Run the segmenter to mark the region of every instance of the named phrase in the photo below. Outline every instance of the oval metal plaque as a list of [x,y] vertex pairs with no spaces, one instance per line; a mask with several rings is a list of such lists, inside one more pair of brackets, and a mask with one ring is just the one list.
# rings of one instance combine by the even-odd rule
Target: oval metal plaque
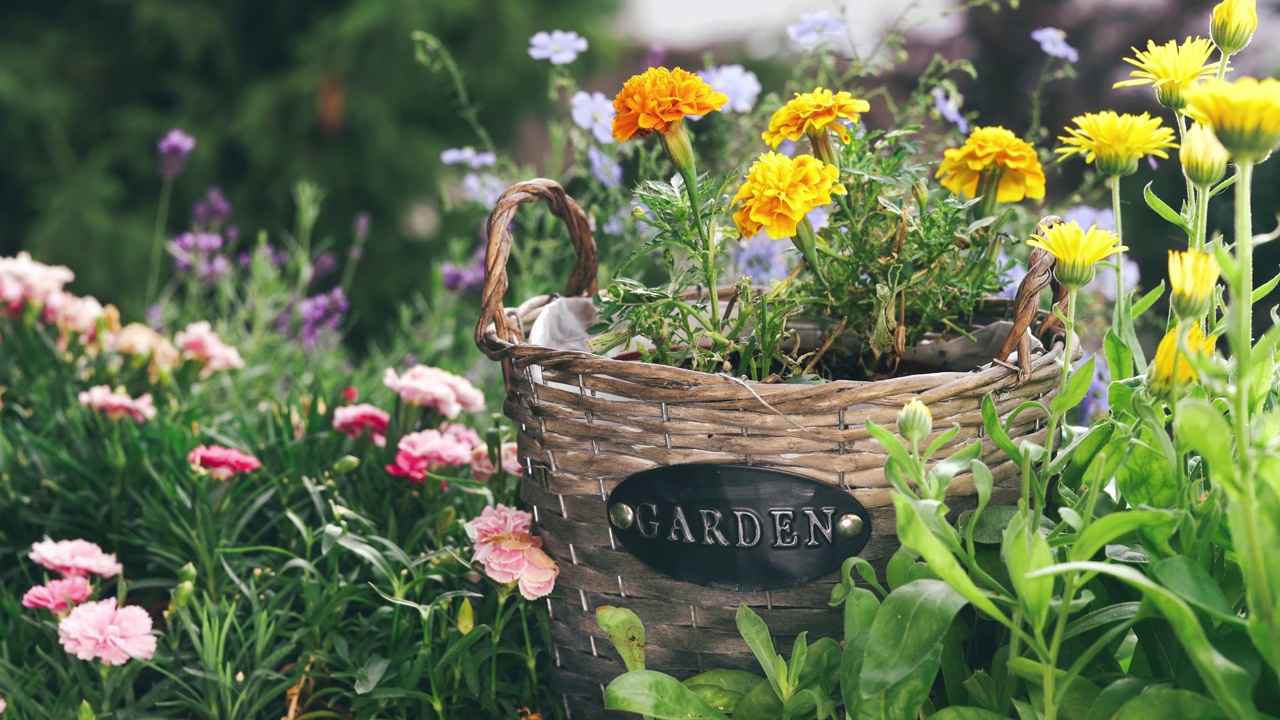
[[794,586],[836,571],[844,560],[859,553],[871,536],[871,515],[853,496],[833,486],[797,474],[749,466],[713,464],[689,464],[655,468],[632,475],[614,488],[607,501],[607,519],[617,540],[640,561],[675,579],[714,588],[737,591],[762,591]]

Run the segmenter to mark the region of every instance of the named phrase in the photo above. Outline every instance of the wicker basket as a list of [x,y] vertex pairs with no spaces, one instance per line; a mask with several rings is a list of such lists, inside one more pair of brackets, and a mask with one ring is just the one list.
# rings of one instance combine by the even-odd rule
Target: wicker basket
[[[979,402],[991,393],[1002,416],[1029,399],[1047,400],[1057,389],[1060,322],[1037,309],[1039,292],[1050,283],[1052,258],[1038,253],[1015,301],[987,302],[985,320],[1012,319],[1015,324],[997,360],[977,371],[914,375],[873,382],[838,381],[815,386],[749,383],[726,376],[524,344],[523,332],[553,297],[535,298],[513,311],[503,309],[512,236],[507,228],[520,204],[541,200],[567,225],[578,257],[565,295],[596,294],[596,247],[583,211],[554,181],[536,180],[515,185],[501,197],[490,219],[483,306],[475,342],[488,357],[503,364],[507,395],[504,411],[517,424],[520,455],[526,467],[521,496],[533,507],[534,531],[562,568],[554,594],[549,600],[554,667],[551,682],[573,718],[611,717],[603,708],[602,688],[625,669],[606,636],[596,625],[595,608],[614,604],[634,610],[645,623],[647,666],[683,677],[719,667],[754,669],[755,661],[737,633],[734,617],[740,603],[754,608],[767,622],[780,648],[789,648],[799,631],[839,633],[841,615],[827,605],[836,574],[791,589],[749,593],[728,592],[672,580],[638,561],[617,543],[607,521],[605,499],[614,486],[633,473],[659,466],[689,463],[735,463],[791,471],[836,485],[854,495],[872,514],[872,537],[860,554],[881,570],[898,545],[889,486],[882,473],[886,455],[865,430],[866,419],[892,425],[902,404],[917,397],[929,407],[940,430],[959,424],[962,429],[941,455],[984,435]],[[1010,501],[1020,494],[1018,470],[988,440],[983,451],[997,481],[993,502]],[[1043,442],[1043,416],[1031,411],[1020,413],[1010,435]],[[952,510],[973,506],[973,480],[965,474],[950,485]],[[1027,330],[1035,320],[1048,351],[1032,356]],[[1002,361],[1021,345],[1017,368]]]

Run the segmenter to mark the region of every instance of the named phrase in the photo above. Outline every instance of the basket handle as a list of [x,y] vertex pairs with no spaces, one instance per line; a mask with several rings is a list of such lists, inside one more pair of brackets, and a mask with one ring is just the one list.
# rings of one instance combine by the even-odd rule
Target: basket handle
[[498,359],[501,347],[485,334],[491,322],[502,345],[509,345],[523,341],[520,329],[509,322],[504,312],[503,297],[509,286],[507,267],[514,238],[508,227],[520,205],[541,200],[548,204],[552,213],[566,224],[577,255],[577,260],[566,286],[565,296],[594,296],[598,290],[597,272],[598,266],[597,248],[585,213],[556,181],[548,179],[536,179],[514,184],[501,195],[488,221],[488,244],[485,262],[485,282],[482,293],[482,310],[475,332],[475,344],[491,359]]
[[[1031,326],[1039,310],[1039,299],[1041,291],[1047,287],[1053,287],[1053,303],[1065,316],[1068,310],[1066,288],[1059,283],[1053,271],[1056,262],[1054,256],[1040,248],[1035,248],[1028,261],[1028,269],[1017,290],[1014,300],[1014,319],[1012,327],[994,360],[1004,363],[1015,349],[1019,350],[1019,375],[1024,377],[1030,373],[1030,351],[1029,342],[1024,344],[1025,333]],[[1056,315],[1050,315],[1038,332],[1042,340],[1057,329],[1065,329]],[[1042,233],[1049,228],[1064,221],[1056,216],[1048,216],[1040,221],[1037,230]]]

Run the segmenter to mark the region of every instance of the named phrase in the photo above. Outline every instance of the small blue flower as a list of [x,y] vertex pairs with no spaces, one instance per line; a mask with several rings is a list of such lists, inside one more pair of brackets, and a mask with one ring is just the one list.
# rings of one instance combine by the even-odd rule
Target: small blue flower
[[[762,89],[761,85],[756,74],[736,64],[708,68],[698,73],[702,80],[716,91],[726,95],[728,101],[721,111],[727,113],[747,113],[752,110]],[[698,119],[702,116],[689,116]]]
[[1091,226],[1096,226],[1100,229],[1115,232],[1115,218],[1114,211],[1110,208],[1095,208],[1084,205],[1079,205],[1071,208],[1064,212],[1063,217],[1065,222],[1076,222],[1082,228],[1087,229]]
[[549,33],[544,31],[536,33],[530,38],[528,53],[534,59],[541,60],[545,59],[555,65],[563,65],[573,62],[579,54],[586,51],[588,47],[588,41],[575,32],[554,30]]
[[817,13],[801,15],[801,20],[787,27],[787,32],[792,41],[803,46],[815,46],[822,42],[828,37],[840,36],[846,31],[846,24],[841,20],[831,17],[828,11],[821,11]]
[[613,189],[618,187],[622,184],[623,176],[623,169],[617,161],[604,152],[591,145],[587,150],[588,159],[592,176],[607,189]]
[[1111,380],[1109,367],[1104,358],[1091,355],[1083,358],[1074,368],[1078,371],[1090,357],[1095,357],[1094,375],[1086,394],[1079,406],[1082,422],[1087,424],[1096,418],[1105,414],[1109,408],[1109,388]]
[[791,269],[784,254],[790,243],[774,240],[762,231],[752,238],[741,242],[733,259],[736,269],[741,276],[751,278],[755,284],[765,286],[785,278]]
[[819,232],[829,226],[829,217],[831,212],[829,208],[824,206],[815,207],[806,214],[806,216],[815,232]]
[[1031,34],[1032,39],[1038,42],[1045,53],[1049,56],[1066,60],[1072,63],[1078,62],[1078,51],[1065,42],[1066,35],[1065,31],[1050,27],[1036,29]]
[[1013,261],[1002,248],[996,262],[997,266],[1003,266],[1013,262],[1011,267],[1003,273],[1000,279],[1004,284],[1001,290],[997,293],[995,297],[1014,300],[1018,288],[1027,271],[1022,263]]
[[575,124],[584,129],[591,131],[596,140],[603,144],[613,143],[614,139],[612,135],[612,122],[615,112],[611,100],[601,92],[590,93],[579,91],[571,98],[571,115]]
[[474,173],[467,173],[462,180],[462,191],[465,198],[483,205],[487,208],[492,208],[506,189],[504,182],[497,176],[487,173],[480,174]]
[[625,208],[621,208],[608,219],[603,226],[603,231],[609,235],[620,236],[624,233],[626,219],[630,216],[630,212]]
[[440,157],[441,162],[446,165],[457,165],[464,164],[473,169],[493,166],[496,162],[496,155],[492,152],[478,152],[471,146],[447,149],[441,152]]
[[969,131],[969,125],[960,110],[959,105],[960,100],[955,94],[950,94],[941,87],[934,87],[932,91],[935,109],[943,119],[955,125],[961,134],[967,135]]

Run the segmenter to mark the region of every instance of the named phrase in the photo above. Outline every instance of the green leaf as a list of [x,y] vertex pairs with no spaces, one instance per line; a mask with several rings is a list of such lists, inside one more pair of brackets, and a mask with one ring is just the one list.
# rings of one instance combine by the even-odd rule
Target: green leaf
[[1129,700],[1112,716],[1111,720],[1147,720],[1151,718],[1210,720],[1227,720],[1229,716],[1216,703],[1202,695],[1185,690],[1171,689],[1156,689],[1142,694]]
[[1005,531],[1001,551],[1001,556],[1017,592],[1017,598],[1033,628],[1044,630],[1054,586],[1052,578],[1028,578],[1027,574],[1049,566],[1053,561],[1052,553],[1044,536],[1030,522],[1031,511],[1024,506],[1014,517]]
[[1131,510],[1126,512],[1114,513],[1094,520],[1086,530],[1078,538],[1069,555],[1070,561],[1079,561],[1090,560],[1107,545],[1124,536],[1140,529],[1156,529],[1171,530],[1176,523],[1176,518],[1172,513],[1158,510]]
[[1178,497],[1177,477],[1164,454],[1142,444],[1135,444],[1131,449],[1127,460],[1115,473],[1118,491],[1134,506],[1145,505],[1156,507],[1172,507],[1177,503]]
[[1135,321],[1141,317],[1145,312],[1151,308],[1158,299],[1162,296],[1164,289],[1164,281],[1162,280],[1160,284],[1143,295],[1139,301],[1132,306],[1132,317]]
[[1009,621],[998,608],[976,585],[952,554],[933,534],[919,514],[916,501],[897,494],[892,497],[896,509],[898,534],[902,543],[910,547],[923,557],[934,571],[978,609],[990,615],[1007,626]]
[[871,626],[861,677],[860,687],[864,698],[882,693],[908,676],[940,648],[942,638],[957,613],[966,603],[965,598],[944,582],[935,580],[919,580],[894,590],[884,601]]
[[1010,459],[1021,460],[1023,454],[1014,443],[1003,426],[998,415],[992,396],[988,394],[983,397],[981,408],[984,425],[989,436],[992,440]]
[[844,613],[844,636],[847,641],[851,640],[863,632],[869,629],[880,607],[880,602],[873,592],[864,588],[855,588],[845,600]]
[[607,633],[629,671],[641,670],[645,669],[645,630],[642,622],[635,613],[628,609],[610,606],[601,606],[596,609],[597,624]]
[[[856,714],[849,715],[860,720],[914,720],[921,716],[921,709],[928,699],[938,672],[942,650],[941,644],[937,644],[928,656],[911,670],[909,674],[882,692],[869,696],[864,693],[860,699]],[[868,667],[864,663],[863,672]]]
[[[1059,668],[1054,668],[1055,690],[1059,716],[1065,720],[1086,720],[1088,712],[1101,691],[1097,685],[1086,678],[1079,676],[1071,677],[1068,672]],[[1009,670],[1015,675],[1028,682],[1033,704],[1041,712],[1045,706],[1043,688],[1045,665],[1027,658],[1010,659],[1007,664]]]
[[1174,210],[1155,194],[1150,181],[1144,188],[1143,194],[1148,206],[1162,218],[1181,229],[1189,236],[1193,236],[1194,232],[1187,220]]
[[1065,389],[1051,400],[1049,406],[1051,413],[1060,414],[1077,406],[1086,395],[1094,377],[1095,356],[1091,356],[1082,367],[1072,373],[1067,382]]
[[944,708],[944,709],[935,714],[930,716],[930,720],[1005,720],[1004,716],[983,709],[972,707],[952,707]]
[[1154,681],[1145,678],[1123,677],[1104,688],[1090,709],[1087,720],[1112,720],[1119,708],[1131,699],[1143,693]]
[[381,680],[390,664],[390,660],[375,653],[356,674],[354,689],[357,694],[362,695],[367,693],[376,687]]
[[1063,636],[1064,640],[1116,623],[1129,621],[1137,617],[1140,611],[1140,602],[1127,602],[1108,606],[1084,615],[1069,623]]
[[910,468],[916,465],[907,449],[897,435],[869,420],[865,424],[868,431],[879,443],[890,456],[903,468]]
[[1166,618],[1200,677],[1219,704],[1231,718],[1239,720],[1256,717],[1257,711],[1252,702],[1252,681],[1247,672],[1217,651],[1209,641],[1199,620],[1192,609],[1176,595],[1152,581],[1140,572],[1129,567],[1095,562],[1071,562],[1053,566],[1042,571],[1045,575],[1075,572],[1093,572],[1113,576],[1142,591],[1144,595]]
[[1133,374],[1133,354],[1127,345],[1113,329],[1107,329],[1104,341],[1104,353],[1107,360],[1111,378],[1115,381],[1129,379]]
[[609,684],[605,693],[605,705],[606,709],[632,712],[651,717],[657,720],[728,720],[727,716],[717,710],[673,677],[657,672],[645,670],[636,670],[621,675]]
[[[1062,469],[1061,481],[1066,487],[1076,490],[1080,488],[1087,469],[1101,456],[1102,450],[1110,442],[1115,431],[1115,426],[1109,423],[1093,425],[1084,435],[1063,450],[1063,454],[1069,453],[1069,463]],[[1105,475],[1108,481],[1114,470]],[[1122,448],[1127,445],[1127,439]]]
[[935,463],[930,470],[929,475],[937,484],[939,492],[943,492],[950,483],[956,474],[969,469],[972,461],[981,457],[983,447],[981,442],[975,442],[953,453],[949,457]]
[[767,682],[762,677],[745,671],[724,669],[718,669],[693,676],[682,683],[710,705],[724,713],[734,713],[741,700],[759,684]]
[[1220,622],[1232,625],[1241,630],[1245,630],[1245,622],[1234,612],[1231,604],[1223,593],[1218,584],[1205,569],[1186,556],[1174,556],[1159,561],[1151,566],[1151,575],[1171,592],[1177,595],[1190,604],[1206,612]]
[[784,706],[782,701],[775,692],[769,682],[762,680],[739,702],[738,707],[733,716],[734,720],[777,720],[783,716]]
[[801,675],[804,669],[808,651],[807,636],[807,631],[803,631],[794,639],[792,653],[790,659],[786,666],[788,671],[785,689],[788,694],[799,688]]
[[1252,295],[1252,300],[1255,305],[1264,300],[1280,283],[1280,273],[1266,283],[1255,288]]
[[752,610],[744,604],[740,604],[736,616],[736,624],[740,633],[761,666],[774,692],[781,698],[783,694],[782,683],[785,678],[779,676],[776,663],[781,658],[776,652],[771,635],[764,621]]

